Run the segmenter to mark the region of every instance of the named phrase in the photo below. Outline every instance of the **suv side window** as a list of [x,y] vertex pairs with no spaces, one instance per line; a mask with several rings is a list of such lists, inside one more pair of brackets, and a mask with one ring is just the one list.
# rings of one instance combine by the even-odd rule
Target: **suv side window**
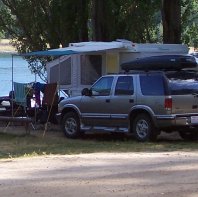
[[116,85],[115,91],[115,95],[133,95],[134,91],[133,84],[133,77],[131,76],[122,76],[118,78]]
[[106,96],[110,95],[111,87],[112,87],[113,77],[103,77],[93,85],[91,89],[92,91],[92,95],[97,96]]
[[165,95],[165,84],[164,79],[162,75],[140,75],[140,82],[142,94],[144,95],[153,96],[151,95],[158,96]]

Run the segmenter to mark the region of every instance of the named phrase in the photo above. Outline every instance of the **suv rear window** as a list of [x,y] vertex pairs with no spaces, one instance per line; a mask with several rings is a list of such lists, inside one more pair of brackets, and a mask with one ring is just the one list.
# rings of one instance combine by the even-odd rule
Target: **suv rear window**
[[142,94],[145,95],[152,96],[152,95],[156,96],[165,95],[165,88],[164,77],[161,75],[140,75],[140,82]]

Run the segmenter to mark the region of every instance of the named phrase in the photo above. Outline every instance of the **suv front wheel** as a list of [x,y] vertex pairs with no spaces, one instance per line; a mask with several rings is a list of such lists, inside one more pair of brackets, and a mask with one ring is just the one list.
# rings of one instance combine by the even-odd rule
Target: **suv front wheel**
[[66,136],[66,137],[71,138],[75,138],[79,137],[80,133],[80,124],[79,119],[76,113],[72,112],[70,112],[65,114],[62,120],[62,124],[61,125],[62,129]]
[[157,132],[156,132],[152,122],[150,118],[147,114],[140,114],[136,116],[133,122],[133,132],[135,136],[135,138],[139,141],[143,142],[151,140],[153,141],[156,140],[157,136]]

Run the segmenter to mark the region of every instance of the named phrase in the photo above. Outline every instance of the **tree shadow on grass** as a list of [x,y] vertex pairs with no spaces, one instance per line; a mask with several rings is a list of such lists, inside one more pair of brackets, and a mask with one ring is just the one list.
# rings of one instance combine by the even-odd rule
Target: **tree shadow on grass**
[[[88,140],[105,141],[137,141],[133,135],[134,134],[117,133],[89,133],[88,134],[84,134],[82,137],[81,135],[81,139]],[[176,132],[172,133],[167,133],[161,132],[163,133],[159,135],[157,139],[154,143],[167,142],[179,142],[183,141],[179,135]]]

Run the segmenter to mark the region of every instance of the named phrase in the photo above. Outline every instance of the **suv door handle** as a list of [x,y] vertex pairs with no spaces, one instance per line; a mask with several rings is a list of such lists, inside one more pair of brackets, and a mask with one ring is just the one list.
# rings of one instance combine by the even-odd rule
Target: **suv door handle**
[[129,99],[129,103],[134,103],[134,99]]
[[109,103],[110,103],[110,99],[106,99],[106,102]]

